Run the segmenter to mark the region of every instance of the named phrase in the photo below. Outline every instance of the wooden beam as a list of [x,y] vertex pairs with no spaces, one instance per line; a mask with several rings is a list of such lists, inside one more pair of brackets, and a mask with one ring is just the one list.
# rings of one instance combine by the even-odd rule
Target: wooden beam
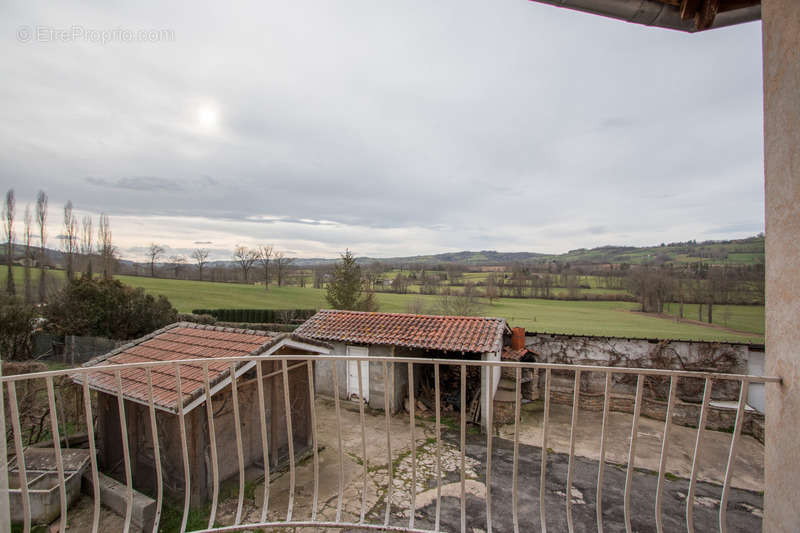
[[720,0],[705,0],[695,16],[695,24],[698,31],[706,30],[711,27],[719,9]]
[[701,0],[682,0],[680,11],[682,20],[689,20],[695,17],[699,7]]

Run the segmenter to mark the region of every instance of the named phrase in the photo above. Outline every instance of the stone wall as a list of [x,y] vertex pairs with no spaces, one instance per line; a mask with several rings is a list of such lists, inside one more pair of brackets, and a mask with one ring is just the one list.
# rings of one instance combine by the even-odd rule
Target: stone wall
[[[667,341],[539,334],[527,334],[526,346],[537,354],[537,362],[654,369],[663,369],[745,374],[750,372],[753,359],[763,359],[763,346],[742,344],[678,341]],[[696,428],[699,419],[704,385],[704,379],[681,378],[678,382],[673,423]],[[641,415],[660,420],[665,420],[670,378],[647,377],[644,383]],[[605,391],[605,374],[583,371],[580,381],[580,407],[592,411],[602,411]],[[611,410],[633,413],[637,376],[633,374],[614,374],[612,378]],[[575,376],[573,371],[552,371],[551,402],[572,405]],[[707,429],[731,431],[735,423],[736,409],[725,404],[709,405]],[[737,402],[739,394],[739,382],[731,380],[715,380],[712,385],[711,402]],[[745,415],[743,433],[751,435],[764,443],[764,415],[748,408]],[[523,398],[536,399],[544,387],[544,372],[540,371],[534,380],[533,390],[526,392],[523,385]]]
[[[669,341],[557,335],[530,335],[526,336],[526,346],[537,354],[537,362],[636,368],[676,370],[742,374],[749,373],[749,362],[755,353],[763,357],[763,346],[742,344],[678,341]],[[689,402],[700,402],[703,394],[703,379],[680,379],[677,394],[678,399]],[[711,399],[719,401],[738,401],[739,385],[736,381],[716,380],[712,389]],[[645,383],[645,393],[647,397],[666,399],[669,387],[669,378],[648,378]],[[602,373],[584,372],[581,378],[581,392],[604,392],[605,377]],[[613,392],[631,395],[635,393],[636,375],[616,374],[613,380]],[[554,371],[552,386],[573,388],[574,374],[568,371]]]

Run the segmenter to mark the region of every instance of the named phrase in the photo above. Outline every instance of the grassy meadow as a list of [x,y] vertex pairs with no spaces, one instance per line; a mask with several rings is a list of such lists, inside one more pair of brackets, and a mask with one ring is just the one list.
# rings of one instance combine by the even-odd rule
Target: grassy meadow
[[[505,318],[513,326],[522,326],[530,331],[632,337],[688,339],[712,341],[763,342],[764,322],[764,306],[714,306],[714,327],[694,323],[697,317],[697,306],[685,305],[684,316],[691,321],[678,322],[676,318],[662,317],[636,312],[637,304],[629,302],[591,301],[558,301],[552,300],[500,298],[490,304],[486,300],[480,311],[481,315]],[[202,282],[130,276],[116,276],[125,284],[142,288],[150,294],[163,294],[181,313],[200,308],[326,308],[325,291],[321,289],[271,286],[268,291],[262,286],[231,283]],[[381,312],[406,312],[410,304],[420,302],[425,312],[437,313],[438,296],[410,294],[377,293]],[[14,276],[20,294],[22,290],[23,273],[21,268],[15,268]],[[64,273],[60,271],[49,271],[50,279],[63,280]],[[665,312],[677,314],[677,304],[673,304]],[[5,283],[6,271],[3,267],[0,271],[0,280]],[[39,272],[34,270],[32,274],[35,289]]]
[[[712,324],[722,327],[764,335],[765,321],[765,306],[735,305],[713,305]],[[697,321],[702,316],[702,321],[706,322],[708,318],[708,308],[704,305],[702,309],[702,314],[698,316],[699,304],[684,304],[684,319]],[[675,317],[679,317],[679,303],[670,303],[665,306],[664,313]]]

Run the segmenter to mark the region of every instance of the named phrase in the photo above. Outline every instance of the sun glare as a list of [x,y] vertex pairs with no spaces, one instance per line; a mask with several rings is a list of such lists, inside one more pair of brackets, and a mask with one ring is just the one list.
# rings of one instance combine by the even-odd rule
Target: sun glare
[[198,129],[204,132],[213,132],[218,129],[219,119],[219,111],[217,107],[212,104],[203,104],[196,109],[195,116]]

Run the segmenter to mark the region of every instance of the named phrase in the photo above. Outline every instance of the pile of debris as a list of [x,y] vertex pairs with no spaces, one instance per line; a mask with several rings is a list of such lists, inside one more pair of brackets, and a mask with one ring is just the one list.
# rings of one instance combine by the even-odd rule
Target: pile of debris
[[[461,380],[460,367],[453,365],[440,365],[440,402],[442,415],[457,414],[461,412]],[[435,412],[435,381],[433,367],[427,368],[423,367],[421,374],[416,384],[415,403],[416,413],[422,416]],[[480,382],[481,371],[480,367],[467,367],[466,388],[466,400],[467,422],[480,423]],[[409,399],[405,398],[404,405],[406,412],[410,411]]]

